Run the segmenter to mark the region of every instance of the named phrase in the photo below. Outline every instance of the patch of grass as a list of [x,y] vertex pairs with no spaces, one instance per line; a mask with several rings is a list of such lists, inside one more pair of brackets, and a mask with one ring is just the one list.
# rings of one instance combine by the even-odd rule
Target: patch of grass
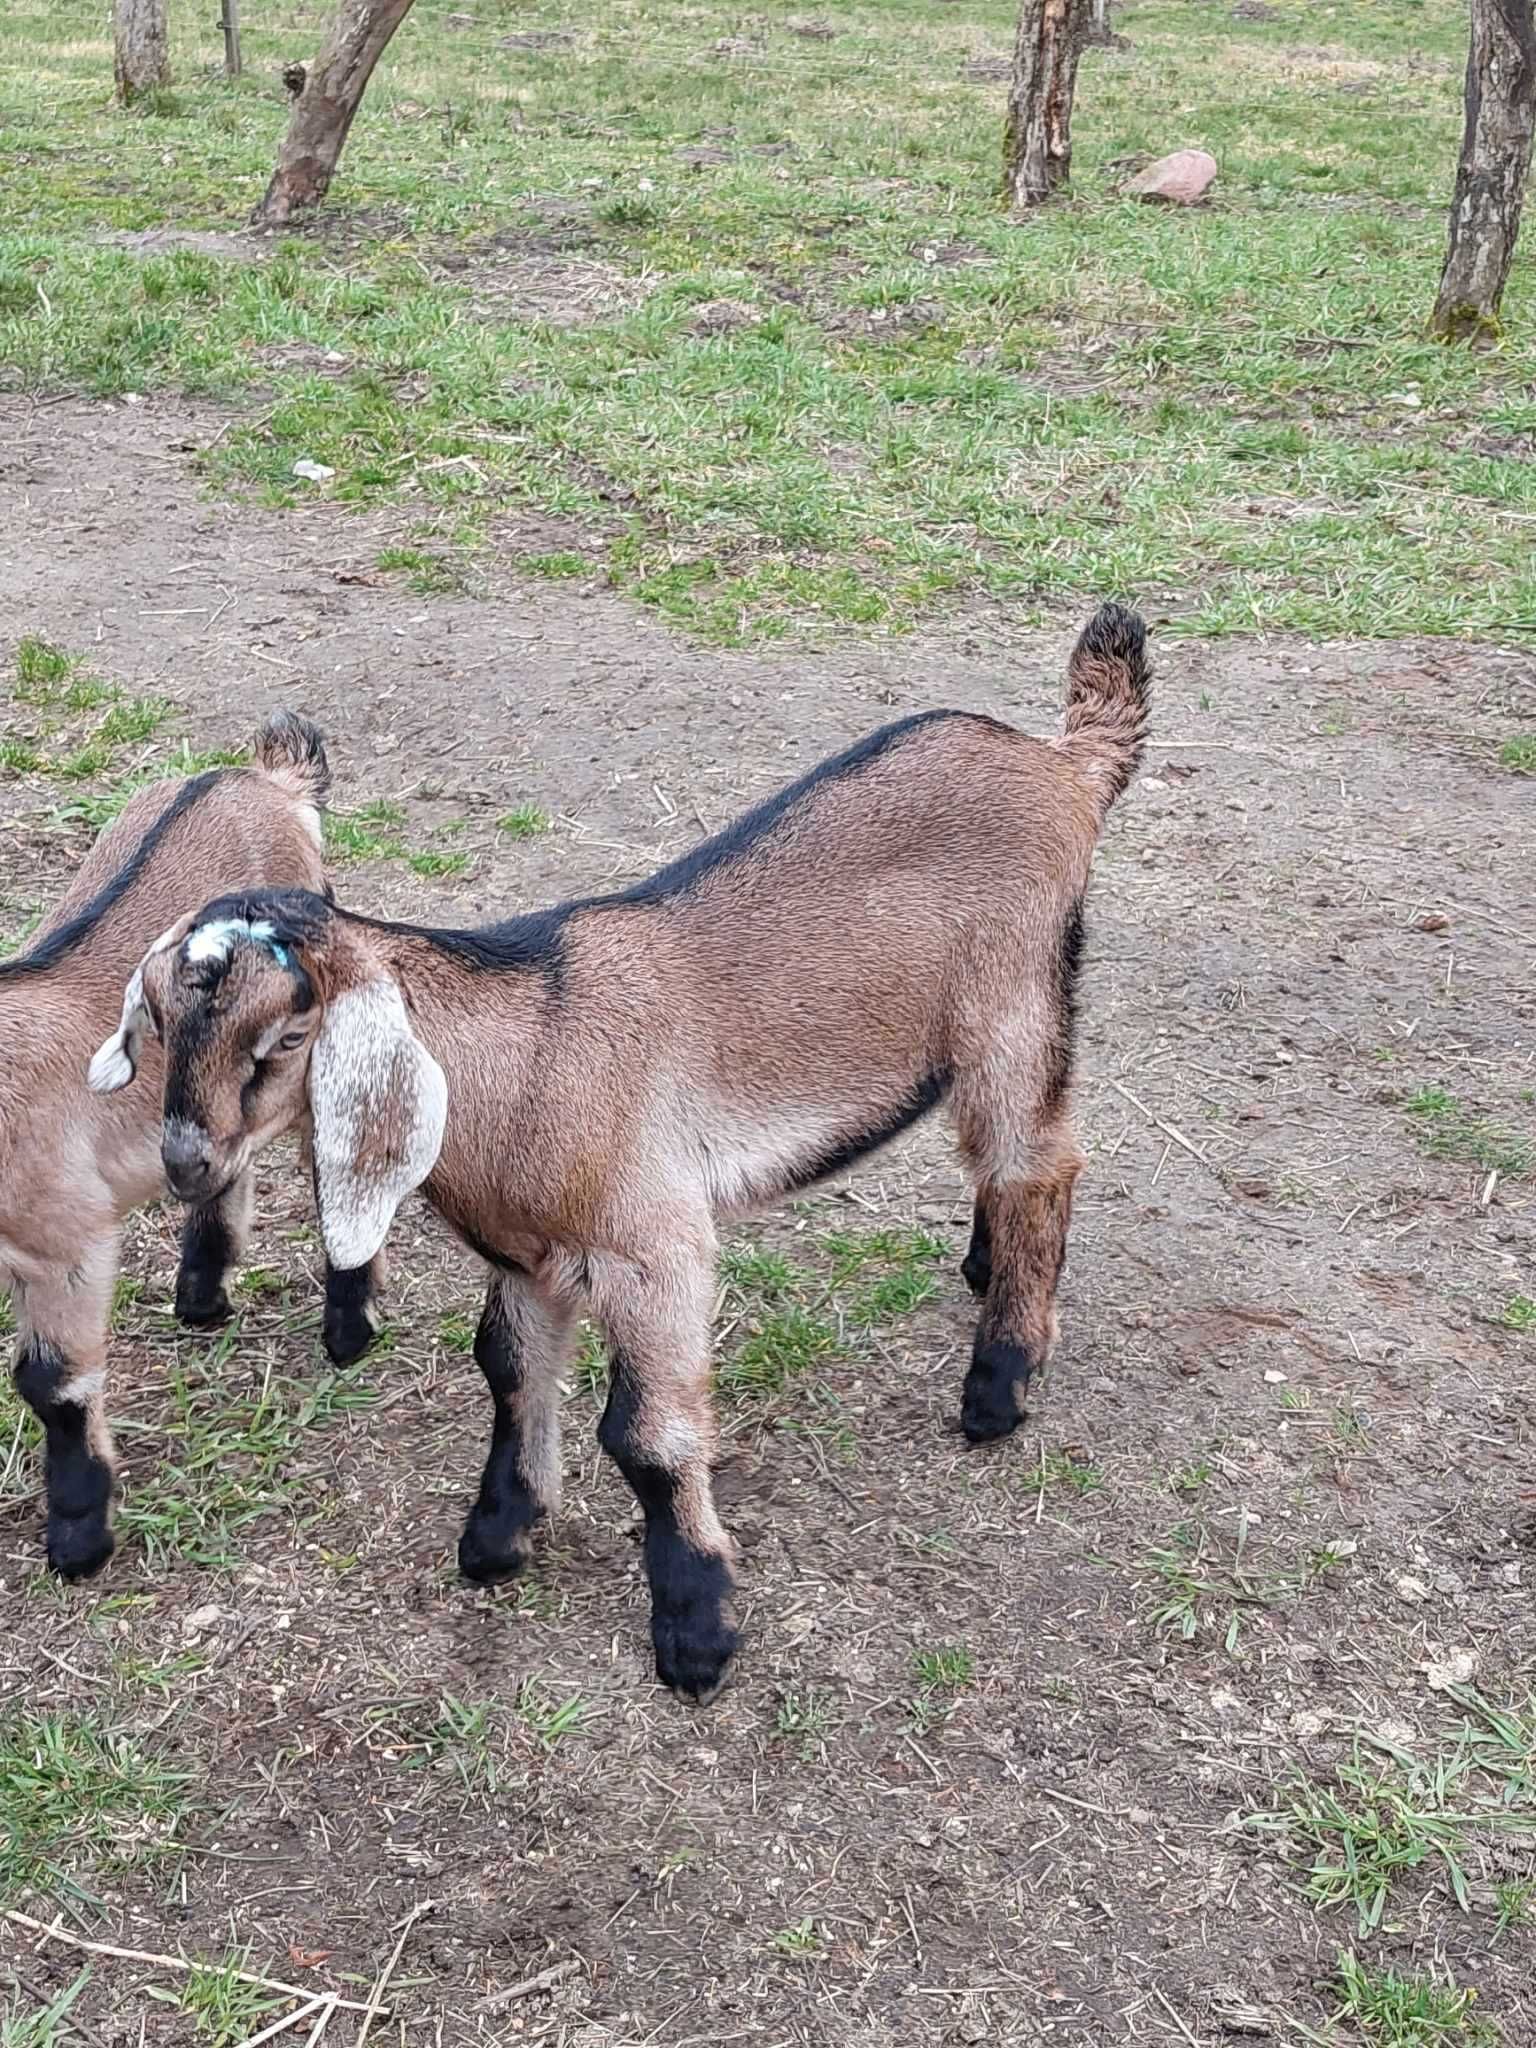
[[403,850],[395,839],[377,828],[375,823],[361,814],[349,815],[327,811],[322,819],[326,855],[333,861],[345,863],[372,859],[401,857]]
[[175,1829],[190,1805],[190,1775],[89,1718],[12,1711],[0,1716],[0,1903],[31,1889],[88,1896],[87,1885],[113,1872],[175,1852]]
[[1500,748],[1499,759],[1502,766],[1513,773],[1521,775],[1536,775],[1536,735],[1523,735],[1505,742]]
[[1245,1610],[1270,1608],[1294,1598],[1304,1583],[1300,1574],[1258,1568],[1248,1557],[1249,1525],[1246,1511],[1237,1517],[1230,1535],[1206,1522],[1182,1522],[1140,1561],[1157,1584],[1150,1619],[1156,1629],[1190,1642],[1203,1633],[1219,1630],[1229,1655],[1237,1656]]
[[1081,1497],[1104,1490],[1103,1474],[1085,1457],[1073,1450],[1047,1451],[1042,1445],[1037,1470],[1039,1487],[1058,1486]]
[[514,1707],[516,1715],[546,1750],[552,1750],[567,1737],[582,1732],[590,1711],[588,1704],[580,1695],[570,1695],[563,1699],[554,1698],[546,1686],[536,1679],[527,1678],[520,1685]]
[[[270,1517],[295,1516],[315,1506],[313,1482],[305,1477],[298,1455],[308,1432],[371,1408],[380,1394],[355,1368],[325,1372],[300,1381],[269,1373],[255,1385],[242,1385],[233,1368],[235,1335],[228,1331],[196,1366],[174,1368],[168,1385],[168,1418],[144,1433],[165,1443],[137,1450],[133,1460],[134,1482],[126,1492],[118,1518],[120,1533],[142,1543],[153,1565],[172,1560],[209,1569],[233,1569],[245,1534]],[[139,1428],[124,1424],[121,1433],[132,1437]]]
[[1378,1929],[1396,1886],[1410,1872],[1439,1870],[1460,1910],[1472,1911],[1472,1867],[1487,1867],[1489,1845],[1502,1839],[1530,1840],[1536,1808],[1536,1712],[1499,1709],[1470,1687],[1449,1689],[1467,1717],[1450,1737],[1425,1756],[1373,1735],[1358,1735],[1350,1760],[1339,1765],[1330,1784],[1299,1776],[1282,1790],[1273,1809],[1246,1815],[1245,1826],[1277,1837],[1305,1895],[1321,1910],[1352,1908],[1362,1936]]
[[497,821],[497,830],[513,839],[526,840],[548,833],[553,825],[548,814],[535,804],[524,804],[502,815]]
[[795,1746],[802,1759],[807,1759],[824,1749],[825,1740],[837,1722],[837,1704],[832,1695],[812,1685],[803,1692],[790,1691],[781,1694],[774,1720],[774,1733],[779,1739]]
[[1536,1328],[1536,1300],[1518,1293],[1509,1300],[1502,1313],[1501,1320],[1504,1326],[1515,1331],[1523,1332]]
[[[907,630],[957,592],[1006,600],[1020,614],[1116,589],[1158,592],[1175,630],[1497,634],[1536,615],[1529,547],[1530,284],[1517,269],[1505,342],[1492,354],[1436,347],[1424,335],[1424,283],[1440,256],[1443,176],[1457,149],[1465,24],[1451,0],[1377,7],[1349,45],[1378,89],[1341,97],[1331,17],[1296,0],[1285,61],[1263,29],[1225,17],[1196,34],[1182,0],[1144,0],[1132,47],[1093,67],[1068,204],[1012,221],[996,205],[997,88],[957,78],[953,29],[911,0],[840,11],[836,39],[818,47],[771,20],[725,62],[697,61],[740,20],[711,0],[638,39],[627,16],[583,22],[581,36],[518,60],[516,123],[483,33],[427,34],[415,20],[391,46],[387,98],[364,107],[334,200],[341,220],[388,214],[389,235],[280,241],[264,263],[102,245],[98,230],[228,225],[260,190],[283,115],[280,101],[206,77],[200,28],[173,23],[177,89],[134,121],[93,97],[102,60],[74,14],[35,9],[10,24],[9,232],[0,238],[0,347],[24,388],[265,394],[201,464],[211,480],[290,504],[296,457],[327,463],[339,505],[408,504],[433,536],[488,523],[509,503],[545,511],[578,539],[530,558],[538,574],[597,574],[692,632],[733,643],[833,625],[884,633]],[[590,192],[590,227],[633,288],[559,321],[509,299],[482,317],[477,254],[450,272],[433,254],[541,225],[528,194]],[[1166,145],[1156,109],[1191,105],[1222,164],[1222,205],[1157,213],[1119,198],[1117,160]],[[278,17],[246,25],[251,72],[270,78],[291,53]],[[457,572],[435,538],[399,551],[401,569],[435,589]],[[752,304],[750,324],[703,331],[698,306],[716,298]],[[728,138],[715,166],[682,161],[703,134]],[[1011,24],[990,7],[976,21],[1001,42]],[[316,350],[346,359],[338,374],[316,374]],[[794,137],[794,173],[766,153]]]
[[1487,1119],[1467,1111],[1450,1092],[1436,1085],[1418,1090],[1404,1106],[1414,1121],[1420,1148],[1431,1157],[1497,1172],[1511,1178],[1528,1176],[1536,1165],[1536,1149],[1526,1138],[1504,1131]]
[[609,1374],[607,1349],[601,1331],[591,1324],[583,1322],[572,1367],[572,1377],[575,1384],[589,1394],[596,1396],[605,1393]]
[[555,551],[546,553],[520,556],[517,565],[525,571],[553,580],[565,580],[587,576],[594,572],[594,565],[581,554],[570,551]]
[[221,1963],[199,1963],[174,1987],[144,1984],[144,1996],[174,2007],[192,2022],[193,2038],[215,2048],[235,2048],[290,2001],[243,1980],[243,1974],[254,1970],[249,1951],[240,1951]]
[[821,1955],[826,1945],[826,1936],[814,1918],[807,1917],[799,1922],[779,1930],[772,1937],[771,1946],[775,1953],[794,1960],[813,1960]]
[[468,866],[469,856],[463,852],[421,851],[408,855],[406,864],[412,872],[422,877],[439,879],[462,874]]
[[447,1312],[438,1317],[438,1339],[445,1349],[468,1354],[473,1351],[477,1326],[470,1318],[455,1312]]
[[52,705],[62,697],[78,665],[77,659],[39,636],[27,635],[18,643],[14,665],[14,693],[20,700],[41,705]]
[[91,1971],[88,1966],[67,1986],[45,2004],[40,2006],[30,2000],[23,2006],[20,1991],[0,2009],[0,2048],[70,2048],[82,2038],[69,2017],[74,2004],[90,1981]]
[[41,922],[44,913],[41,906],[33,906],[23,917],[21,924],[12,931],[0,936],[0,959],[9,958],[23,950]]
[[376,558],[377,566],[384,571],[409,570],[409,586],[414,594],[425,596],[461,594],[469,587],[463,570],[448,558],[419,548],[398,546],[382,549]]
[[975,1676],[975,1664],[973,1654],[962,1645],[948,1645],[916,1652],[914,1656],[914,1670],[921,1685],[926,1691],[955,1692],[971,1684]]
[[1349,2023],[1372,2048],[1481,2048],[1494,2048],[1502,2037],[1497,2025],[1475,2014],[1476,1990],[1458,1987],[1453,1978],[1400,1973],[1366,1963],[1350,1952],[1339,1955],[1337,1980],[1331,1988],[1336,2004],[1331,2024]]
[[725,1394],[757,1400],[772,1397],[809,1373],[819,1361],[835,1354],[839,1347],[836,1329],[824,1319],[796,1304],[769,1312],[731,1354],[717,1365],[716,1384]]
[[1502,1934],[1510,1929],[1536,1926],[1536,1879],[1496,1879],[1493,1888],[1497,1918],[1496,1933]]
[[719,1256],[718,1269],[721,1278],[741,1295],[772,1303],[779,1302],[794,1294],[806,1277],[784,1254],[769,1248],[749,1244],[725,1245]]

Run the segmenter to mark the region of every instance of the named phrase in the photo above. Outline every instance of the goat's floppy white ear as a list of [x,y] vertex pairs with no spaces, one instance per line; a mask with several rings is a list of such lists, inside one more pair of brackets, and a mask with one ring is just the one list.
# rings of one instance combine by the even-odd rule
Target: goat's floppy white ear
[[311,1058],[309,1082],[315,1175],[322,1234],[330,1264],[345,1271],[367,1264],[381,1248],[400,1202],[429,1175],[441,1149],[447,1111],[447,1084],[442,1069],[413,1032],[397,985],[387,977],[347,990],[330,1001]]
[[92,1092],[111,1093],[120,1090],[135,1078],[144,1033],[157,1036],[154,1020],[144,996],[144,969],[151,956],[177,946],[195,921],[195,914],[189,914],[163,933],[150,948],[126,985],[119,1029],[101,1045],[88,1064],[87,1083]]

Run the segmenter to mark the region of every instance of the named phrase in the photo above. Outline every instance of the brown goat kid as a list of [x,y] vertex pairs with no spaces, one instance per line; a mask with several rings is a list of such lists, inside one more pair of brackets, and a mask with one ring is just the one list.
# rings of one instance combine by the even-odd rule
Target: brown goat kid
[[[731,1552],[711,1492],[710,1334],[717,1219],[765,1205],[845,1168],[945,1101],[976,1184],[975,1234],[963,1271],[983,1304],[961,1410],[966,1435],[985,1442],[1017,1427],[1029,1378],[1050,1354],[1073,1187],[1082,1164],[1068,1109],[1082,905],[1101,824],[1138,763],[1149,712],[1144,626],[1132,612],[1102,607],[1071,656],[1064,737],[1043,743],[982,715],[931,712],[875,732],[637,887],[472,931],[432,930],[367,919],[308,894],[226,895],[142,967],[143,1018],[167,1046],[167,1173],[185,1200],[216,1201],[275,1132],[312,1116],[318,1200],[328,1256],[342,1269],[370,1261],[415,1186],[494,1270],[475,1346],[495,1403],[491,1454],[459,1547],[462,1570],[477,1581],[512,1575],[528,1560],[533,1527],[558,1501],[558,1378],[583,1307],[605,1327],[613,1366],[599,1437],[642,1503],[658,1676],[670,1686],[708,1697],[734,1653]],[[253,1063],[268,1076],[255,1116],[245,1098]]]
[[[112,1443],[105,1413],[105,1353],[122,1218],[164,1190],[161,1120],[151,1100],[87,1092],[86,1061],[118,1018],[125,983],[148,944],[215,886],[322,886],[320,807],[329,779],[321,737],[307,720],[281,713],[255,736],[256,766],[158,783],[140,792],[95,844],[73,885],[22,956],[0,965],[0,1290],[12,1293],[20,1331],[15,1383],[45,1430],[49,1564],[71,1579],[95,1572],[111,1554]],[[236,1176],[191,1211],[184,1228],[175,1307],[187,1324],[213,1323],[229,1313],[224,1281],[247,1232],[251,1195],[249,1176]],[[327,1313],[327,1337],[349,1356],[367,1344],[367,1273],[335,1278]],[[142,1050],[136,1035],[104,1045],[93,1068],[97,1078],[131,1071]]]

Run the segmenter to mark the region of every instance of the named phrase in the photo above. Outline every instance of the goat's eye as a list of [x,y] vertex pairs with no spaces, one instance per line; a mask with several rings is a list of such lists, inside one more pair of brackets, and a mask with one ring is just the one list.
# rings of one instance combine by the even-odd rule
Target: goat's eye
[[283,1052],[290,1052],[298,1049],[304,1042],[306,1035],[305,1029],[298,1029],[284,1034],[277,1043],[276,1050]]

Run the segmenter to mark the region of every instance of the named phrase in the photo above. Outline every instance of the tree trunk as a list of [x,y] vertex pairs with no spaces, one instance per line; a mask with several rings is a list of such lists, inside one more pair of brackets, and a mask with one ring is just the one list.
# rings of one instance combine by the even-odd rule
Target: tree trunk
[[1071,155],[1070,124],[1078,58],[1087,22],[1089,0],[1021,0],[1004,137],[1004,198],[1014,209],[1037,206],[1068,181]]
[[1465,82],[1465,127],[1450,217],[1449,248],[1431,321],[1432,330],[1443,339],[1489,344],[1500,336],[1499,307],[1515,250],[1536,121],[1536,0],[1471,0],[1471,35]]
[[129,106],[137,96],[150,88],[168,86],[171,79],[168,45],[167,0],[114,0],[114,43],[116,94],[121,103]]
[[309,69],[267,190],[252,216],[255,225],[280,225],[319,202],[326,193],[369,78],[386,45],[410,9],[413,0],[343,0],[323,48]]

